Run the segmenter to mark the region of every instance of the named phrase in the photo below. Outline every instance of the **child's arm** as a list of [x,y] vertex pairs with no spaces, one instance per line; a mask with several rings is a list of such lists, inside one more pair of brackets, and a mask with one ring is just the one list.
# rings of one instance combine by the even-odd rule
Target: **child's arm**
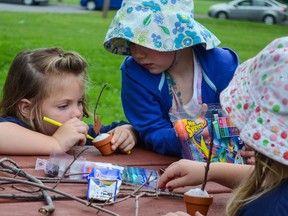
[[[193,186],[200,185],[203,181],[206,163],[183,159],[178,161],[171,164],[165,171],[162,175],[158,183],[158,187],[163,190],[166,188],[170,191],[172,191],[177,188],[187,186]],[[233,188],[238,185],[245,176],[249,175],[252,170],[253,166],[249,165],[231,164],[227,163],[215,162],[210,164],[210,169],[208,175],[208,181],[213,181],[220,184],[230,188]]]
[[81,120],[76,121],[72,119],[66,122],[60,127],[57,130],[52,136],[48,136],[41,133],[30,130],[19,125],[14,123],[8,122],[0,122],[0,154],[15,155],[48,155],[52,152],[65,152],[69,150],[72,146],[79,142],[82,146],[86,140],[87,127],[85,123],[81,123]]

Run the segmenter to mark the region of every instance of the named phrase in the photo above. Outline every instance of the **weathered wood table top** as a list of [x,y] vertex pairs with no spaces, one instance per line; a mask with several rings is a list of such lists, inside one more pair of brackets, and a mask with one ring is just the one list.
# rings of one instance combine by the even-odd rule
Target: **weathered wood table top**
[[[138,199],[138,210],[136,210],[136,201],[135,197],[131,197],[124,201],[111,205],[105,206],[105,209],[124,216],[135,216],[137,211],[139,216],[150,216],[163,215],[169,212],[182,211],[186,211],[185,203],[181,197],[169,196],[161,196],[143,196]],[[131,166],[157,170],[161,168],[165,168],[173,162],[178,160],[178,158],[160,155],[153,152],[138,148],[133,149],[132,154],[128,155],[115,153],[109,156],[101,156],[97,149],[92,146],[81,154],[86,160],[96,162],[105,162],[125,166]],[[38,209],[46,205],[45,200],[42,199],[38,200],[27,198],[16,199],[11,197],[7,198],[0,197],[0,215],[7,216],[14,216],[19,215],[23,216],[44,215],[38,212]],[[56,216],[76,216],[83,215],[87,216],[92,215],[110,215],[108,214],[71,199],[52,199],[55,207],[55,211],[49,215]],[[230,193],[230,189],[209,181],[206,187],[208,192],[214,196],[213,204],[210,207],[208,214],[210,216],[224,215],[225,205]],[[49,159],[49,156],[18,156],[0,155],[0,159],[8,158],[14,161],[18,164],[20,169],[35,177],[45,177],[44,170],[35,170],[36,158]],[[72,195],[86,201],[87,182],[84,181],[79,183],[71,182],[62,182],[57,185],[56,189]],[[4,183],[4,181],[0,181],[0,196],[6,194],[28,194],[12,187],[12,185],[23,189],[23,184],[13,183]],[[181,194],[185,192],[192,187],[185,187],[174,191]],[[130,194],[136,186],[128,186],[122,184],[121,188],[124,187],[132,190],[124,192]],[[0,177],[13,177],[15,176],[4,172],[0,172]],[[42,183],[48,187],[53,187],[57,183]],[[75,147],[74,154],[81,151],[81,147]],[[49,195],[59,195],[48,190]],[[29,194],[34,195],[35,193]]]

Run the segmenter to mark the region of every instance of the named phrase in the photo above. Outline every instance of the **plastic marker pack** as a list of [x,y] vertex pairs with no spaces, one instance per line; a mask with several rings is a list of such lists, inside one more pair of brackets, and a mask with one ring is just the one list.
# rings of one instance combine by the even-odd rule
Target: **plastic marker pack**
[[175,131],[181,142],[183,149],[183,158],[199,161],[206,162],[207,160],[210,148],[211,135],[213,134],[212,162],[222,162],[244,164],[245,162],[239,151],[243,148],[244,144],[239,137],[239,131],[224,113],[220,106],[220,105],[208,105],[208,110],[204,116],[191,116],[184,112],[175,113],[170,116],[171,122],[173,123]]

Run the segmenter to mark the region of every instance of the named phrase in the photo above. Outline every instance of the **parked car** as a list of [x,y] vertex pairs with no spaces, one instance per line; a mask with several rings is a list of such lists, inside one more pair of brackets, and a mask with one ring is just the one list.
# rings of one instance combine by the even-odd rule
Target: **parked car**
[[0,0],[0,2],[11,3],[19,3],[27,5],[36,5],[42,3],[49,3],[49,0]]
[[208,14],[210,17],[222,19],[238,19],[245,20],[258,21],[263,22],[267,24],[271,24],[280,23],[286,20],[288,16],[287,5],[278,2],[274,0],[234,0],[228,3],[216,4],[211,6],[208,11]]
[[[93,10],[102,10],[102,9],[104,5],[105,0],[81,0],[80,3],[80,4],[82,7],[86,7],[87,9],[92,11]],[[121,7],[122,1],[123,0],[110,0],[110,7],[108,8],[112,9],[117,10]]]

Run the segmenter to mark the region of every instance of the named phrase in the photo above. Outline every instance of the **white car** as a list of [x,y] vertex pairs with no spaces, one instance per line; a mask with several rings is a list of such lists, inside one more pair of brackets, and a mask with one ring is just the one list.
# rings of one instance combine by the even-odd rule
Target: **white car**
[[21,3],[27,5],[36,5],[42,3],[49,3],[49,0],[0,0],[0,2],[11,3]]
[[222,19],[232,19],[247,20],[264,22],[266,24],[272,24],[284,22],[288,16],[287,9],[287,5],[279,3],[275,0],[234,0],[228,3],[216,4],[211,6],[208,11],[208,14],[210,17]]

